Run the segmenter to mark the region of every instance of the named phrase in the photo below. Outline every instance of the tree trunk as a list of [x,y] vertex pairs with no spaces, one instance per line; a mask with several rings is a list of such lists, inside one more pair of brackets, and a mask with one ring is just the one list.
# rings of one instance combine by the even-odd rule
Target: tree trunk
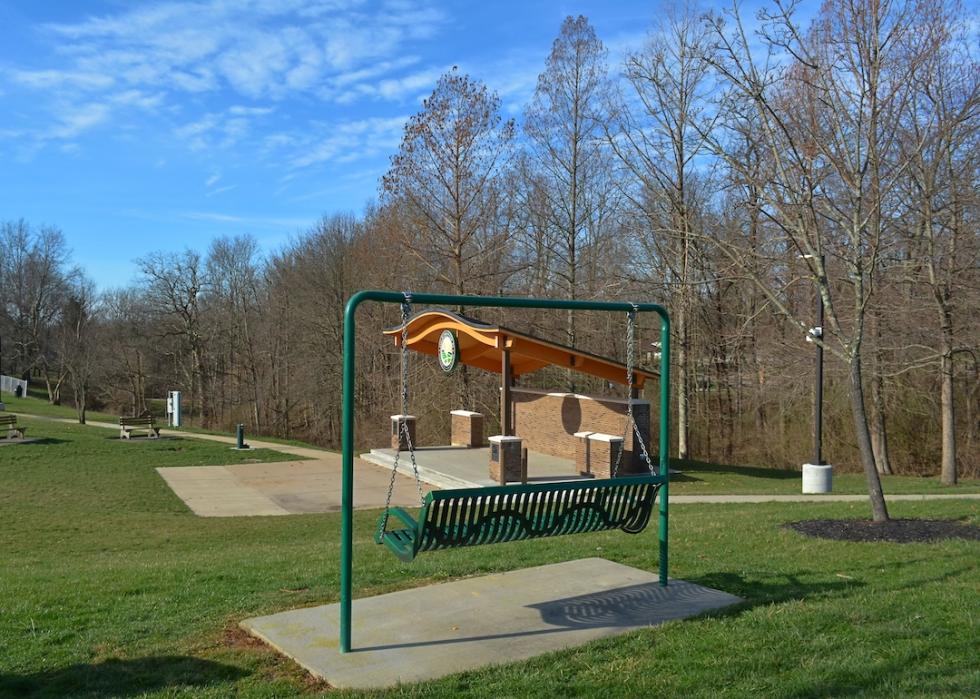
[[944,299],[938,299],[941,307],[941,396],[940,400],[942,441],[941,472],[941,483],[948,486],[956,485],[958,478],[956,459],[956,432],[954,399],[953,340],[952,318],[948,305],[943,303]]
[[880,319],[873,315],[875,334],[875,344],[873,356],[873,374],[871,383],[872,391],[873,421],[871,426],[872,434],[872,446],[877,469],[880,474],[893,474],[889,455],[884,390],[884,383],[882,373],[882,351],[880,343]]
[[688,443],[689,429],[689,383],[688,346],[686,316],[683,298],[677,314],[678,349],[677,354],[677,372],[678,376],[677,401],[678,459],[689,459],[689,447]]
[[76,411],[79,424],[86,424],[86,391],[84,387],[74,390],[74,397],[76,405]]
[[888,521],[889,517],[875,461],[865,406],[860,351],[859,346],[852,349],[849,374],[850,382],[849,390],[856,435],[862,464],[866,477],[874,522]]

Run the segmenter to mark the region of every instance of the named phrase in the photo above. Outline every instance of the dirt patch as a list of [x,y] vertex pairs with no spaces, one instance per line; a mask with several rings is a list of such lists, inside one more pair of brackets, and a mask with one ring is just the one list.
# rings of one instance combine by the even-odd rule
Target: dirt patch
[[317,694],[325,692],[331,689],[331,684],[317,678],[290,659],[278,653],[268,645],[238,626],[234,625],[225,628],[222,637],[222,645],[237,650],[244,650],[260,653],[266,657],[268,664],[262,673],[270,679],[290,679],[302,687],[302,691],[306,694]]
[[259,639],[236,625],[225,627],[222,638],[222,644],[228,647],[238,649],[267,649],[270,647]]
[[788,523],[785,526],[805,535],[820,538],[842,541],[905,543],[932,542],[953,539],[980,540],[980,527],[951,520],[899,519],[893,519],[886,522],[874,522],[870,520],[811,520]]

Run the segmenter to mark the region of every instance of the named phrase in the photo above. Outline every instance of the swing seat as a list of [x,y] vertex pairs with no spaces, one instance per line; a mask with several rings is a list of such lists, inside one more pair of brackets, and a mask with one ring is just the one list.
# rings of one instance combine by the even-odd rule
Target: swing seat
[[633,534],[642,532],[649,522],[656,496],[667,477],[652,474],[598,480],[431,491],[427,494],[417,517],[398,507],[389,509],[389,521],[396,518],[405,527],[383,531],[385,514],[381,515],[375,541],[384,544],[402,561],[411,562],[419,552],[554,536],[617,529]]

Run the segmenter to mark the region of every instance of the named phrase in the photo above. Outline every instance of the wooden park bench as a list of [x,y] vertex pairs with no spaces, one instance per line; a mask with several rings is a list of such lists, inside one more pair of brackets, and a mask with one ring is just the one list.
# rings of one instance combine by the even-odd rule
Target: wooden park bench
[[11,439],[18,438],[23,439],[26,428],[17,426],[17,416],[13,414],[7,414],[3,415],[0,415],[0,430],[6,429],[7,433],[6,435],[7,439]]
[[147,437],[151,439],[159,438],[160,428],[154,425],[154,419],[150,414],[136,417],[121,417],[119,422],[120,426],[120,439],[131,439],[133,431],[142,430],[147,432]]

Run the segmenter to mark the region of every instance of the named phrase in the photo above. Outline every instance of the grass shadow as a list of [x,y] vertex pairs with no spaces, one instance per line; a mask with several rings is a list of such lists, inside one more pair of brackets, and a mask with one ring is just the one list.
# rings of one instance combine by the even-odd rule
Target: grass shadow
[[121,443],[154,442],[184,441],[184,438],[176,435],[163,435],[151,438],[145,435],[140,434],[127,439],[119,437],[118,433],[114,433],[101,437],[105,441]]
[[865,582],[853,579],[836,581],[808,582],[800,578],[810,575],[810,571],[799,571],[795,573],[782,573],[784,580],[776,582],[763,582],[758,579],[751,579],[742,574],[727,572],[718,572],[697,576],[685,577],[691,582],[738,596],[746,600],[743,604],[733,607],[731,611],[742,611],[755,606],[794,600],[799,600],[818,596],[822,597],[841,593],[866,586]]
[[24,447],[31,446],[40,446],[60,444],[65,444],[71,442],[68,440],[51,437],[41,437],[35,438],[31,437],[19,444]]
[[129,697],[162,690],[178,691],[182,689],[235,681],[247,673],[242,669],[208,660],[186,656],[157,656],[124,660],[110,659],[100,663],[81,663],[61,668],[21,675],[0,675],[0,697],[87,697],[94,699],[113,697]]
[[[788,469],[780,469],[765,467],[730,465],[707,462],[690,459],[671,459],[670,464],[672,468],[680,469],[688,476],[699,473],[710,473],[729,474],[757,478],[777,479],[778,480],[798,479],[802,476],[799,471]],[[683,480],[680,478],[671,476],[671,480]]]

